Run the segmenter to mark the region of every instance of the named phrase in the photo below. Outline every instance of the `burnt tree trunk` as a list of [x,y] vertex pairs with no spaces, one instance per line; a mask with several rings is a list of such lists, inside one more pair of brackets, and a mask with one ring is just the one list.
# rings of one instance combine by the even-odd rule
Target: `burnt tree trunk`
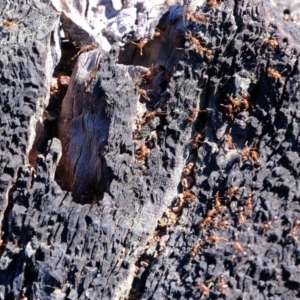
[[[67,63],[75,63],[62,104],[50,95],[51,78],[60,56],[56,37],[61,16],[49,5],[36,1],[0,3],[1,31],[0,49],[1,85],[0,219],[1,223],[0,266],[0,299],[169,299],[294,299],[300,296],[300,246],[298,241],[300,221],[300,143],[299,139],[300,117],[300,75],[299,71],[300,37],[299,25],[284,21],[267,1],[243,0],[225,0],[210,8],[205,1],[190,4],[190,11],[179,5],[162,6],[163,17],[151,28],[160,35],[149,40],[141,50],[131,42],[137,39],[128,34],[121,38],[108,26],[103,32],[112,45],[110,52],[99,49],[81,53]],[[65,16],[61,20],[65,31],[74,34]],[[152,75],[144,75],[149,67]]]

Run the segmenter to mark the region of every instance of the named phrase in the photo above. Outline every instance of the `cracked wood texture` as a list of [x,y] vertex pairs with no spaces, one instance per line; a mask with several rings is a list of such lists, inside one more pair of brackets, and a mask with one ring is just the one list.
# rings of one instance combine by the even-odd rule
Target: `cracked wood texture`
[[[36,125],[43,122],[42,113],[49,97],[50,81],[55,64],[51,35],[59,21],[59,15],[46,4],[39,2],[1,4],[1,154],[1,191],[0,299],[9,299],[199,299],[294,299],[300,296],[300,246],[298,242],[300,213],[299,166],[299,120],[300,116],[299,29],[296,24],[286,23],[272,9],[268,1],[244,0],[240,1],[226,0],[209,7],[203,1],[189,13],[180,6],[173,8],[158,23],[163,35],[144,45],[143,54],[131,43],[121,50],[116,43],[108,54],[98,50],[80,54],[57,120],[57,133],[47,140],[41,155],[37,155],[35,169],[29,164],[28,154],[34,144]],[[141,75],[153,63],[153,77],[147,79]],[[181,202],[183,192],[188,190],[196,196]],[[142,114],[147,111],[158,112],[154,118],[146,119]],[[193,19],[195,10],[206,18],[202,22]],[[145,159],[140,159],[142,143],[146,145],[147,153]],[[138,94],[139,87],[146,90],[148,99]],[[194,137],[197,131],[203,136],[197,144]],[[90,80],[89,75],[96,65],[96,76]],[[5,20],[15,23],[14,27],[4,25]],[[185,168],[191,161],[194,165],[189,171]],[[271,39],[279,44],[272,47]]]

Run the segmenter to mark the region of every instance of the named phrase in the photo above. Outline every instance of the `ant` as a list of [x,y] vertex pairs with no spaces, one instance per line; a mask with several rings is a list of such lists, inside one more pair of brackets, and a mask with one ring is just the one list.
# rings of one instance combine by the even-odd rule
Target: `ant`
[[209,7],[213,7],[217,5],[219,1],[220,2],[224,2],[226,0],[208,0],[207,5]]
[[90,207],[89,211],[91,211],[94,206],[98,203],[99,203],[100,199],[95,196],[94,197],[91,203],[90,202]]
[[249,212],[251,218],[251,216],[253,208],[253,204],[252,200],[254,193],[252,193],[250,194],[247,196],[246,195],[245,205],[245,209],[248,213]]
[[161,111],[161,109],[160,108],[156,108],[155,110],[151,112],[147,112],[144,117],[145,121],[143,124],[151,122],[154,117],[158,115],[167,115],[167,112],[165,111]]
[[14,30],[18,27],[18,24],[16,23],[11,22],[11,21],[6,20],[3,22],[3,26],[9,27],[10,28]]
[[255,142],[252,147],[247,146],[247,142],[246,145],[240,152],[240,159],[242,160],[246,158],[248,159],[251,158],[254,162],[254,164],[258,167],[260,166],[259,157],[257,151],[255,151],[257,142]]
[[96,75],[96,73],[98,69],[98,64],[95,65],[97,66],[94,66],[92,70],[89,72],[88,79],[86,83],[86,88],[88,88],[92,82]]
[[212,223],[215,217],[214,215],[215,215],[217,211],[216,209],[212,209],[208,211],[206,217],[203,221],[199,223],[199,230],[203,230],[209,223]]
[[230,199],[234,196],[236,196],[238,193],[240,189],[240,187],[236,186],[232,186],[228,189],[227,194],[227,198]]
[[210,291],[210,286],[207,286],[203,283],[202,283],[198,286],[200,287],[203,294],[208,294]]
[[215,210],[220,211],[222,207],[220,199],[222,198],[219,196],[219,191],[218,191],[213,198],[214,200],[214,209],[217,209]]
[[142,96],[148,101],[150,101],[150,99],[147,95],[147,91],[143,89],[138,89],[139,96],[138,101],[141,95]]
[[202,46],[201,45],[201,44],[194,36],[193,37],[191,33],[187,34],[187,36],[194,44],[197,50],[197,51],[201,52],[201,51],[205,53],[208,57],[209,56],[213,54],[212,50],[209,49]]
[[237,107],[237,109],[240,105],[240,101],[233,97],[232,98],[232,94],[230,95],[228,94],[226,95],[229,100],[231,105],[232,105],[233,108]]
[[195,13],[194,16],[194,17],[196,20],[201,22],[206,23],[210,20],[209,19],[207,16],[198,14],[199,13]]
[[[157,70],[160,66],[159,65],[155,66],[154,67],[152,63],[152,67],[148,68],[142,76],[143,78],[144,76],[145,81],[150,80],[150,78],[154,76],[155,74],[153,73],[158,73],[153,71]],[[162,72],[164,71],[162,71],[157,74],[157,75]]]
[[193,177],[189,176],[186,177],[181,180],[181,184],[184,190],[188,190],[193,186],[194,182],[194,181]]
[[271,77],[275,79],[276,80],[278,79],[282,84],[281,75],[282,73],[286,71],[286,69],[285,69],[280,73],[274,69],[273,69],[270,67],[266,68],[265,67],[265,72],[267,72],[269,77]]
[[190,257],[193,258],[196,256],[199,251],[201,251],[201,245],[199,240],[198,243],[197,241],[190,252]]
[[224,141],[225,141],[227,145],[227,149],[231,150],[235,149],[235,147],[232,141],[232,136],[229,134],[225,134],[224,137]]
[[189,162],[183,170],[183,175],[184,177],[191,176],[193,173],[194,164],[195,163],[191,162],[190,163]]
[[240,152],[240,156],[241,160],[247,158],[249,158],[251,148],[247,146],[247,142],[246,145]]
[[180,213],[184,207],[184,206],[188,200],[193,201],[197,198],[196,197],[191,191],[183,191],[183,193],[177,195],[177,203],[175,207],[172,207],[172,211],[175,213]]
[[92,45],[87,45],[80,47],[75,47],[80,49],[79,52],[70,60],[73,60],[81,54],[81,53],[86,52],[92,50],[98,49],[100,47],[95,43],[90,44]]
[[2,235],[3,237],[4,233],[3,231],[0,237],[0,247],[6,246],[8,244],[5,244],[3,238],[2,240]]
[[254,163],[256,167],[260,167],[260,163],[258,153],[254,150],[252,149],[250,152],[250,156],[254,162]]
[[277,220],[277,216],[275,216],[269,219],[269,220],[265,222],[263,226],[263,230],[267,231],[268,230],[269,230],[276,221]]
[[244,215],[245,210],[244,209],[243,207],[238,207],[237,212],[238,223],[241,224],[245,222],[246,220],[245,216]]
[[[208,285],[206,285],[203,283],[198,282],[194,283],[195,288],[196,287],[199,287],[201,290],[203,294],[208,294],[210,292],[210,288],[213,284],[209,281],[211,280],[209,280],[205,282],[210,282]],[[200,300],[202,298],[201,296]]]
[[242,246],[241,246],[239,242],[235,241],[234,240],[233,245],[237,251],[243,254],[243,256],[246,256],[247,254],[244,250]]
[[153,75],[153,74],[149,68],[145,73],[145,74],[141,76],[145,77],[148,81]]
[[189,123],[193,123],[191,122],[195,121],[196,118],[198,113],[200,110],[197,108],[193,108],[195,109],[190,110],[190,113],[187,119],[186,119]]
[[192,22],[196,22],[199,21],[205,23],[206,23],[210,20],[209,19],[207,16],[201,15],[197,13],[192,14],[189,8],[185,8],[185,11],[188,16],[188,20],[189,18]]
[[183,194],[182,192],[184,200],[186,200],[191,199],[189,200],[193,201],[197,198],[196,197],[192,192],[187,190],[188,191],[183,191]]
[[297,230],[300,226],[300,220],[296,219],[295,219],[293,223],[292,227],[289,234],[287,235],[290,236],[296,240],[298,241],[297,236],[296,238]]
[[136,153],[135,157],[139,160],[145,160],[149,154],[150,153],[150,149],[148,149],[145,143],[143,143],[139,146],[141,147],[136,151]]
[[217,0],[208,0],[207,5],[209,7],[213,7],[217,5]]
[[182,194],[178,194],[176,198],[177,198],[177,201],[176,206],[175,206],[171,208],[173,212],[177,214],[178,213],[180,213],[183,209],[186,202],[186,199],[184,199],[184,195]]
[[145,38],[141,38],[139,42],[140,43],[131,42],[131,43],[136,45],[140,50],[140,54],[142,57],[143,53],[142,51],[144,47],[149,40],[147,37],[143,37]]
[[212,235],[212,236],[207,237],[206,240],[208,240],[215,243],[221,242],[219,241],[222,239],[226,241],[229,241],[227,239],[220,237]]
[[249,110],[250,109],[250,105],[248,100],[250,99],[250,95],[247,93],[242,93],[241,95],[242,99],[241,104],[242,102],[243,107],[245,110]]
[[157,37],[161,36],[162,32],[163,31],[157,28],[155,28],[155,31],[154,36]]
[[222,220],[218,222],[215,227],[218,228],[220,228],[230,226],[229,222],[226,220]]
[[231,118],[232,121],[234,116],[233,113],[233,106],[230,104],[227,105],[221,104],[220,105],[225,107],[226,109],[226,115]]
[[278,46],[278,42],[274,39],[270,38],[270,39],[264,42],[263,45],[263,46],[272,51],[275,51]]
[[202,139],[202,134],[198,132],[197,131],[192,141],[192,149],[196,149],[194,150],[198,149],[200,141],[201,137]]
[[192,148],[192,149],[197,150],[199,147],[199,143],[203,143],[200,141],[204,136],[203,137],[204,128],[200,134],[200,132],[196,132],[194,137],[192,141],[191,140]]
[[225,282],[223,274],[222,276],[221,274],[218,278],[219,289],[223,292],[228,288],[228,286]]

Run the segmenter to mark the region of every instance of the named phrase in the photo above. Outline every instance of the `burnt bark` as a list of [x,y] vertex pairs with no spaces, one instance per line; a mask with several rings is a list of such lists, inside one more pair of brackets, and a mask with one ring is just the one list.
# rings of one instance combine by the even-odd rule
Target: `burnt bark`
[[[22,5],[16,1],[9,4],[0,4],[1,20],[1,118],[1,190],[0,299],[177,299],[294,299],[300,296],[298,224],[300,209],[299,170],[300,166],[299,117],[300,82],[299,63],[299,25],[284,21],[267,1],[243,0],[218,1],[213,8],[203,2],[197,6],[191,2],[189,12],[182,6],[171,6],[157,24],[152,23],[152,29],[159,28],[159,36],[151,39],[141,50],[132,43],[134,36],[127,34],[121,38],[108,29],[103,33],[112,43],[111,51],[105,52],[101,48],[80,54],[62,103],[54,103],[50,96],[50,81],[59,56],[55,35],[59,22],[59,14],[48,5],[34,0]],[[155,112],[154,118],[145,118],[146,112]],[[152,77],[143,76],[148,67],[152,73]],[[195,20],[195,12],[203,16],[202,21]],[[199,143],[195,141],[196,133],[200,133]],[[216,201],[217,193],[220,197],[220,208]],[[147,95],[141,95],[139,89],[145,90]],[[207,220],[210,209],[214,214]],[[145,145],[145,155],[140,151]],[[126,45],[120,48],[121,41]]]

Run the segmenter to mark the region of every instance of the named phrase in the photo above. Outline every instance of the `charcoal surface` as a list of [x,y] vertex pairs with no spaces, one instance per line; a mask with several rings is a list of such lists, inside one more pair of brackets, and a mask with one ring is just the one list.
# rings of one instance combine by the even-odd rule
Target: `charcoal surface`
[[[163,18],[153,21],[155,34],[142,46],[131,43],[137,32],[114,37],[108,53],[99,48],[77,53],[70,77],[54,77],[59,58],[57,35],[61,17],[48,3],[29,1],[22,5],[16,1],[0,5],[1,142],[0,203],[1,240],[0,245],[0,299],[286,299],[299,299],[300,229],[299,185],[300,153],[299,129],[300,119],[299,24],[282,20],[282,13],[273,9],[269,1],[220,1],[194,2],[184,5],[163,6]],[[52,88],[62,86],[66,91],[60,101],[53,101]],[[152,18],[144,12],[145,24]]]

